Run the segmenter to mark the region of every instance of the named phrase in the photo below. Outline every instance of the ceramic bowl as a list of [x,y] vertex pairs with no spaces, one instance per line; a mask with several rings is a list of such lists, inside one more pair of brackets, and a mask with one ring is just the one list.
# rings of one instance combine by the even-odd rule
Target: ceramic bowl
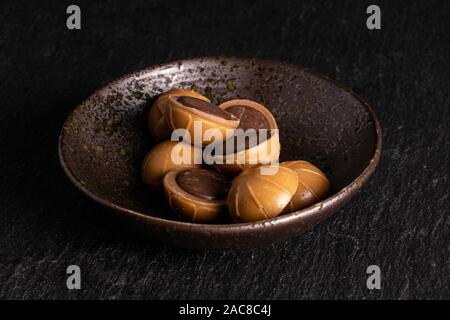
[[[213,57],[178,61],[154,66],[122,77],[96,92],[70,113],[62,129],[59,142],[59,155],[62,166],[73,184],[92,200],[117,212],[126,224],[134,232],[178,246],[197,248],[237,248],[262,246],[300,234],[334,213],[352,198],[373,173],[379,161],[381,149],[381,130],[376,115],[365,101],[333,80],[303,67],[288,63],[263,60]],[[234,223],[227,221],[217,224],[196,224],[184,221],[171,211],[161,192],[151,190],[140,180],[140,167],[144,156],[153,145],[147,125],[147,113],[151,104],[159,94],[173,87],[194,89],[218,104],[227,100],[242,98],[253,100],[266,106],[276,118],[280,131],[281,161],[301,159],[309,161],[323,170],[331,181],[332,191],[329,197],[313,206],[268,220],[249,223]]]

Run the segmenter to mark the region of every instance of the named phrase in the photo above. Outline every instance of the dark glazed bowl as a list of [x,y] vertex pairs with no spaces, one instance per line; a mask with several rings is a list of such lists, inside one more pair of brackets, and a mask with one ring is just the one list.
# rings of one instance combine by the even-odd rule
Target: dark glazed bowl
[[[373,111],[362,99],[330,79],[297,65],[272,61],[213,57],[186,60],[154,66],[118,79],[95,93],[71,112],[64,125],[60,138],[59,153],[62,166],[72,182],[84,193],[95,201],[116,211],[135,232],[179,246],[198,248],[238,248],[264,245],[300,234],[331,215],[351,199],[374,171],[379,161],[381,149],[381,133],[379,123]],[[247,98],[265,105],[274,114],[280,129],[281,157],[280,161],[302,159],[310,161],[321,169],[329,176],[333,190],[327,199],[311,207],[272,219],[253,223],[195,224],[183,221],[171,211],[161,193],[149,190],[140,180],[140,167],[142,159],[153,143],[149,136],[146,121],[147,112],[156,95],[173,87],[192,88],[209,97],[216,104],[229,99]]]

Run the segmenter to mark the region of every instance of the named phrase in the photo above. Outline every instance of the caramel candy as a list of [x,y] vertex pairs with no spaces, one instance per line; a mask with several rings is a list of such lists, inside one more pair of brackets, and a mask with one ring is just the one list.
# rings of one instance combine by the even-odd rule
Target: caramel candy
[[[207,145],[213,142],[215,143],[224,141],[233,134],[234,130],[238,127],[239,121],[236,117],[212,104],[197,98],[186,96],[169,96],[167,102],[168,109],[164,116],[172,129],[185,129],[189,132],[191,144],[198,142],[202,145]],[[201,126],[199,131],[200,137],[194,136],[194,126],[196,122]],[[211,134],[217,133],[219,137],[204,137],[204,134],[208,129]]]
[[[222,155],[216,155],[216,159],[221,158],[221,163],[217,163],[213,166],[219,171],[230,176],[236,176],[245,170],[258,164],[266,164],[278,162],[280,151],[279,135],[276,121],[270,111],[263,106],[253,101],[241,99],[227,101],[218,107],[237,117],[240,121],[238,129],[246,130],[253,129],[256,131],[256,139],[244,139],[246,144],[237,145],[238,135],[243,133],[238,130],[224,145]],[[225,146],[230,143],[234,146],[234,152],[228,153]],[[260,130],[267,130],[267,136],[262,135]],[[252,144],[252,140],[258,141]]]
[[167,109],[167,98],[172,95],[179,95],[197,98],[203,101],[209,102],[209,99],[196,92],[197,91],[183,89],[173,88],[161,94],[153,104],[149,111],[148,116],[148,126],[151,134],[154,140],[158,142],[165,140],[169,140],[171,136],[172,130],[166,121],[163,115]]
[[192,222],[212,222],[217,220],[220,216],[226,212],[226,198],[230,185],[230,181],[217,172],[205,169],[182,169],[169,172],[164,178],[164,186],[165,194],[171,208],[179,214],[189,218]]
[[227,198],[227,203],[230,213],[236,221],[243,221],[245,222],[263,220],[275,217],[281,213],[283,209],[287,206],[297,189],[298,185],[298,178],[296,172],[284,166],[278,166],[278,170],[271,174],[264,174],[263,168],[268,169],[271,167],[267,165],[250,168],[245,171],[233,180],[231,188]]
[[[201,168],[202,150],[190,145],[184,145],[183,143],[175,141],[164,141],[151,149],[145,157],[143,161],[141,170],[142,172],[142,179],[145,183],[154,188],[158,188],[162,187],[164,175],[173,170],[187,168]],[[186,157],[186,158],[183,164],[180,160],[183,155]],[[173,158],[175,153],[180,159]]]
[[324,173],[319,169],[307,161],[298,160],[296,161],[287,161],[280,164],[282,166],[291,169],[297,173],[299,183],[296,191],[290,202],[283,211],[283,213],[293,212],[307,207],[324,199],[330,191],[330,182]]

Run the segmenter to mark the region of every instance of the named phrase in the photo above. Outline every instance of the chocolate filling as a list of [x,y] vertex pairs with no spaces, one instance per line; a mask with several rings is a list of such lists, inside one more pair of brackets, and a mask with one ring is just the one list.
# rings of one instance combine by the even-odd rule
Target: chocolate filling
[[225,110],[230,113],[240,120],[239,128],[244,130],[251,129],[256,129],[257,131],[260,129],[265,129],[269,130],[270,128],[269,123],[265,116],[259,111],[253,108],[247,106],[241,105],[233,106]]
[[176,177],[176,181],[179,187],[188,193],[207,200],[221,200],[226,198],[230,187],[230,182],[220,174],[211,170],[201,169],[191,169],[179,172]]
[[235,118],[229,113],[208,102],[195,98],[187,96],[181,96],[177,98],[178,102],[185,106],[196,109],[202,112],[209,114],[228,120],[235,120]]
[[[231,153],[235,153],[245,149],[248,149],[258,144],[263,142],[271,137],[271,129],[268,121],[264,114],[257,110],[251,107],[243,105],[236,105],[225,110],[240,120],[240,123],[238,129],[242,129],[244,132],[249,129],[253,129],[257,132],[245,134],[245,144],[237,144],[243,139],[238,140],[238,135],[243,133],[239,130],[223,144],[223,150],[222,154],[228,154],[226,147],[228,145],[234,143],[234,147]],[[265,130],[267,130],[266,135],[260,135],[260,130]]]

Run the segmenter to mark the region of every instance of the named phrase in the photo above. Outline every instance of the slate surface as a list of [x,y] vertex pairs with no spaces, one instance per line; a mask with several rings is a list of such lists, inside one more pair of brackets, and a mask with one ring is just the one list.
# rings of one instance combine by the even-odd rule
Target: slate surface
[[[283,1],[283,5],[268,1],[120,1],[76,2],[82,9],[82,31],[66,30],[66,8],[71,2],[35,3],[2,0],[0,7],[0,95],[1,99],[0,126],[0,298],[60,298],[64,299],[121,298],[334,298],[367,299],[450,298],[449,279],[449,161],[450,5],[449,1],[397,2],[374,2],[382,8],[382,30],[370,31],[365,28],[367,1]],[[59,131],[68,112],[93,91],[118,76],[154,64],[178,59],[209,55],[223,55],[278,59],[305,65],[336,79],[367,99],[375,108],[383,127],[384,148],[379,169],[357,198],[335,215],[305,235],[267,248],[242,252],[198,252],[179,249],[139,239],[122,229],[109,213],[87,199],[69,183],[58,163],[57,142]],[[83,289],[70,292],[65,286],[67,265],[81,266]],[[372,264],[380,265],[382,273],[382,290],[369,291],[366,287],[366,267]]]

